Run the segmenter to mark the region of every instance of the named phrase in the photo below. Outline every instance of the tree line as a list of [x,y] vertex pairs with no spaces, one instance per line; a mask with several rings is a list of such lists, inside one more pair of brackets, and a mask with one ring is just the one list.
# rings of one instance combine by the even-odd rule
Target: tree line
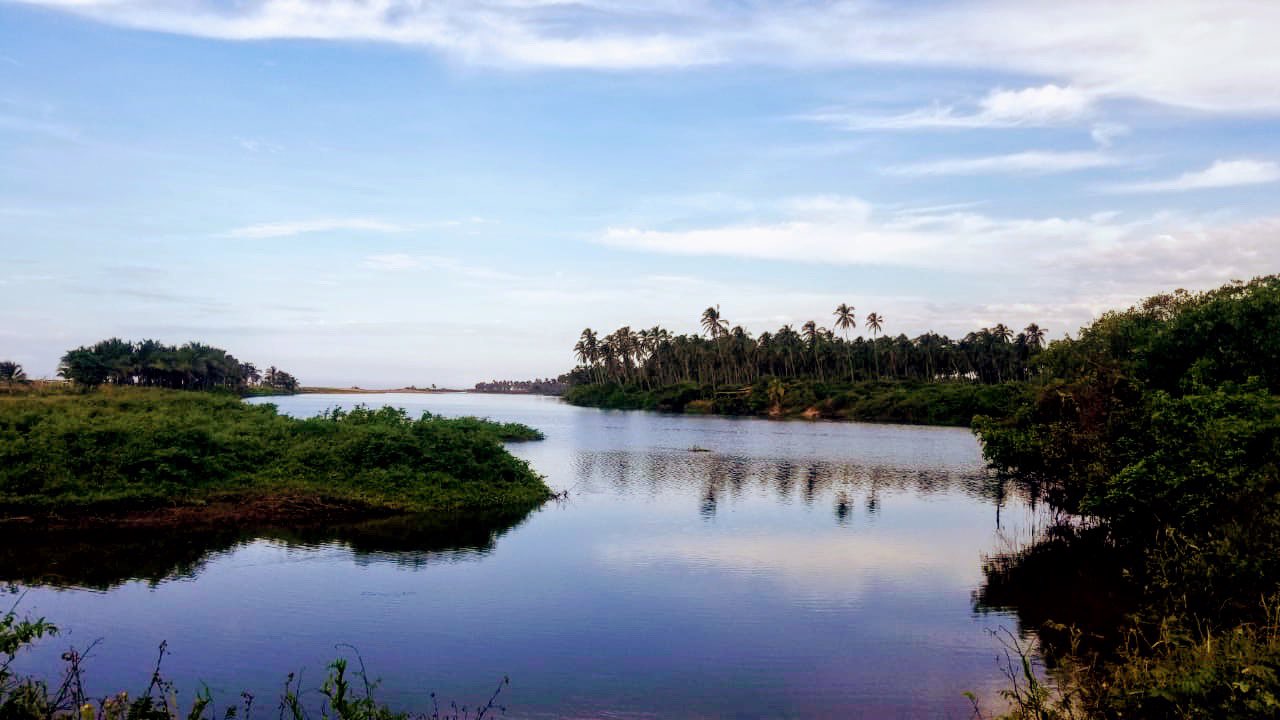
[[223,349],[196,342],[171,347],[155,340],[134,342],[112,337],[90,346],[84,346],[68,351],[61,359],[58,375],[84,387],[95,387],[105,384],[192,390],[228,390],[236,392],[251,392],[257,390],[290,393],[300,390],[300,384],[294,376],[273,366],[261,371],[252,363],[241,361]]
[[486,382],[479,382],[474,385],[474,391],[483,393],[518,394],[563,395],[567,387],[564,376],[560,378],[539,378],[531,380],[493,380]]
[[885,317],[873,311],[866,316],[864,327],[871,337],[849,335],[859,327],[854,307],[842,303],[835,310],[831,329],[810,320],[797,329],[790,325],[754,337],[741,326],[733,326],[722,316],[718,306],[706,308],[699,319],[703,334],[674,334],[659,326],[635,331],[625,326],[602,337],[590,328],[584,330],[573,348],[578,365],[569,376],[572,384],[619,383],[655,387],[689,382],[707,385],[748,384],[766,376],[788,379],[811,379],[827,382],[850,382],[875,379],[904,380],[965,380],[987,384],[1030,378],[1030,362],[1045,346],[1046,330],[1033,323],[1019,333],[1002,324],[972,332],[957,340],[930,331],[913,338],[885,334]]

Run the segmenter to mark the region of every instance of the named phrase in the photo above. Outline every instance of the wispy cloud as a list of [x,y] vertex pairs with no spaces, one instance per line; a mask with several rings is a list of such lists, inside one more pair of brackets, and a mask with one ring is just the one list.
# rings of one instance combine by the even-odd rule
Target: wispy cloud
[[1219,160],[1203,170],[1187,172],[1173,178],[1104,186],[1103,191],[1120,194],[1180,192],[1194,190],[1272,183],[1280,180],[1280,165],[1274,162],[1249,159]]
[[394,233],[409,230],[408,226],[374,219],[362,218],[331,218],[323,219],[264,223],[240,227],[222,233],[222,237],[254,239],[283,238],[306,234],[339,231],[360,231],[384,233]]
[[[216,0],[194,0],[177,4],[163,0],[24,0],[120,26],[240,41],[286,38],[371,41],[430,48],[466,62],[491,65],[614,69],[673,68],[714,64],[807,66],[898,65],[987,69],[1053,79],[1064,103],[1045,107],[1055,113],[1080,107],[1069,95],[1077,90],[1222,112],[1280,112],[1280,47],[1274,41],[1274,28],[1280,25],[1280,3],[1249,0],[1080,1],[1066,4],[1047,0],[966,0],[950,3],[868,3],[849,0],[831,2],[743,3],[720,0],[645,2],[618,0],[446,0],[424,4],[415,0],[274,0],[230,5]],[[1004,108],[996,104],[970,118],[954,112],[929,113],[898,121],[924,126],[998,120]],[[1032,99],[1010,97],[1017,106]]]
[[678,230],[614,227],[602,232],[597,241],[608,246],[672,255],[733,257],[785,262],[908,267],[947,272],[974,272],[1044,278],[1037,287],[1058,284],[1057,296],[1084,297],[1076,286],[1093,288],[1104,302],[1118,296],[1134,298],[1167,285],[1204,286],[1257,273],[1258,268],[1280,266],[1280,217],[1227,226],[1180,214],[1160,213],[1126,219],[1114,213],[1097,213],[1082,217],[1009,218],[966,211],[884,213],[862,200],[826,198],[817,203],[797,202],[791,215],[772,222],[751,222]]
[[686,256],[723,256],[781,261],[879,266],[901,266],[951,270],[970,268],[992,270],[1007,263],[1013,271],[1029,252],[1043,254],[1084,238],[1113,241],[1129,230],[1124,224],[1085,218],[1004,219],[963,211],[887,215],[860,198],[827,196],[792,200],[787,216],[771,222],[753,222],[680,230],[657,230],[635,227],[610,227],[598,238],[601,243],[616,247]]
[[990,92],[969,109],[959,109],[954,106],[935,106],[896,115],[870,116],[856,112],[838,111],[818,112],[804,118],[850,130],[975,129],[984,128],[1037,127],[1060,125],[1077,121],[1092,113],[1095,97],[1076,88],[1050,84],[1017,90],[996,89]]
[[256,138],[238,137],[235,138],[237,145],[247,152],[252,153],[279,153],[283,148],[281,145],[268,141]]
[[431,269],[443,271],[470,279],[502,281],[514,279],[515,275],[487,267],[471,264],[454,257],[435,255],[416,255],[404,253],[386,253],[366,256],[362,263],[364,267],[375,270],[389,272]]
[[893,166],[884,169],[887,174],[906,176],[927,176],[1009,174],[1030,175],[1061,173],[1121,165],[1128,161],[1124,158],[1100,152],[1087,151],[1079,152],[1027,151],[1018,153],[981,157],[955,158]]
[[1091,129],[1090,134],[1095,143],[1102,147],[1110,147],[1117,138],[1125,136],[1129,134],[1132,130],[1127,126],[1122,124],[1109,122],[1096,123]]

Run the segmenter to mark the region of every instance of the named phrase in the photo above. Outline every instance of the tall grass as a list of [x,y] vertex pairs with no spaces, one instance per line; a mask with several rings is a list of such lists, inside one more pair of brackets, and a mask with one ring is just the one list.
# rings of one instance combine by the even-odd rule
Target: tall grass
[[[163,676],[163,661],[168,652],[167,643],[161,643],[153,666],[145,676],[146,685],[136,695],[122,690],[108,695],[94,695],[86,680],[86,661],[94,646],[82,650],[70,649],[61,656],[65,666],[60,677],[53,679],[20,675],[11,669],[17,655],[40,639],[59,635],[59,628],[43,619],[19,618],[13,607],[0,617],[0,718],[7,720],[251,720],[263,711],[253,694],[243,693],[222,707],[206,685],[196,690],[188,703],[180,703],[177,686]],[[340,646],[357,659],[354,669],[348,657],[338,657],[327,666],[327,673],[319,688],[305,688],[299,675],[288,674],[275,707],[267,706],[266,716],[283,720],[480,720],[496,712],[506,712],[496,701],[509,680],[505,677],[486,700],[471,707],[450,703],[442,709],[433,692],[431,708],[422,708],[417,714],[395,710],[377,699],[378,680],[369,675],[362,658],[353,646]]]

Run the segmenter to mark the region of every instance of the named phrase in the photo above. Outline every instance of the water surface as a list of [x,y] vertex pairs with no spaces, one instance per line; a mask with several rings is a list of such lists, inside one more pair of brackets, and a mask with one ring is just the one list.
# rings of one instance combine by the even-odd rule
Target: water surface
[[671,416],[581,409],[539,396],[443,395],[297,396],[268,400],[298,416],[360,403],[524,422],[546,432],[546,441],[511,446],[568,499],[522,516],[465,518],[459,528],[437,517],[329,528],[65,537],[0,551],[0,578],[26,591],[22,608],[57,621],[65,633],[24,658],[22,669],[51,672],[62,649],[98,640],[87,678],[96,692],[145,687],[157,643],[169,641],[166,674],[186,689],[203,680],[224,701],[250,689],[271,715],[279,685],[295,670],[314,688],[339,642],[357,646],[372,674],[383,678],[379,697],[400,707],[425,709],[431,693],[474,704],[506,674],[513,681],[501,696],[509,717],[970,717],[965,690],[988,694],[1001,685],[993,627],[1015,625],[1003,612],[974,609],[983,556],[1004,549],[1030,519],[1025,507],[1002,495],[984,469],[974,436],[962,429]]

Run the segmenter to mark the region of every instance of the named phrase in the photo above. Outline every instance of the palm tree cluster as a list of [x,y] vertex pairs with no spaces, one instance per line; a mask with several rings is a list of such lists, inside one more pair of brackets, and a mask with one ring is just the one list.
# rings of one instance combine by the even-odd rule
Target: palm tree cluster
[[474,391],[485,393],[512,394],[563,395],[567,387],[564,376],[557,378],[541,378],[530,380],[492,380],[488,382],[479,382],[475,384]]
[[294,376],[273,366],[262,372],[251,363],[241,361],[222,349],[194,342],[175,347],[153,340],[134,342],[111,338],[89,346],[83,346],[67,352],[61,359],[59,375],[83,386],[94,387],[103,384],[140,386],[192,390],[224,389],[239,392],[254,388],[295,393],[301,386]]
[[1031,360],[1045,345],[1046,331],[1034,323],[1018,334],[1003,324],[973,332],[957,340],[931,332],[915,337],[885,335],[885,318],[874,311],[866,316],[864,327],[870,338],[848,336],[859,327],[854,307],[842,303],[835,311],[832,330],[808,320],[798,331],[790,325],[754,337],[740,326],[733,326],[722,316],[718,306],[706,308],[699,321],[704,334],[674,334],[658,326],[637,331],[625,326],[603,337],[586,328],[573,348],[579,364],[569,377],[573,384],[616,382],[655,387],[685,382],[713,385],[751,383],[762,377],[844,382],[874,379],[963,380],[989,384],[1029,378]]

